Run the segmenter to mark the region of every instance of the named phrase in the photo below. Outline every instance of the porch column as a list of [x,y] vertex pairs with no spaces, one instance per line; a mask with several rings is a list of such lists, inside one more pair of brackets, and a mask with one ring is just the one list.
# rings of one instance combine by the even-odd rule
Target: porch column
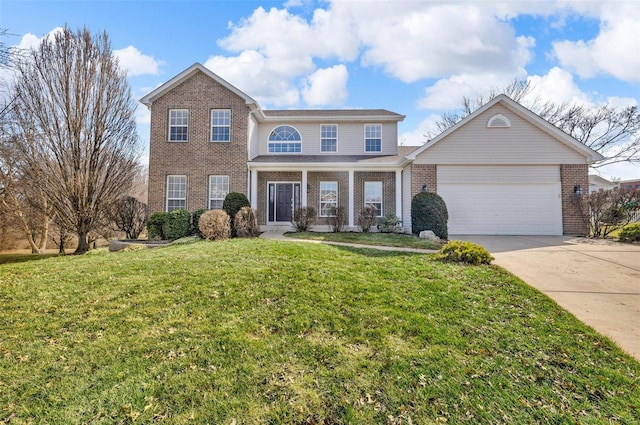
[[258,209],[258,170],[251,170],[250,194],[250,204],[253,209]]
[[307,170],[302,170],[302,178],[300,191],[301,193],[301,206],[303,207],[307,207],[307,197],[308,199],[307,188],[308,183],[307,176]]
[[349,228],[353,228],[355,223],[354,218],[354,171],[349,169],[348,174],[348,191],[349,195],[348,208],[349,213],[348,224]]
[[395,210],[396,210],[395,214],[398,218],[402,219],[402,170],[396,170],[395,173]]

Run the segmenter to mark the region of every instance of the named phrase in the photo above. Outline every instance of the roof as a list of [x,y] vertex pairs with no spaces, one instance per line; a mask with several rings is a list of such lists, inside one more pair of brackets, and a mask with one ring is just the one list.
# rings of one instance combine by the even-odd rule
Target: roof
[[243,99],[247,105],[253,105],[256,110],[260,107],[255,100],[198,62],[194,64],[140,99],[140,102],[150,107],[155,100],[163,95],[189,78],[197,72],[201,72],[208,76],[223,86]]
[[590,174],[588,177],[589,183],[601,186],[615,187],[619,185],[618,184],[610,181],[602,177],[595,174]]
[[324,110],[310,109],[294,109],[290,110],[261,110],[265,120],[276,120],[305,121],[315,119],[325,120],[330,119],[337,121],[352,120],[356,120],[360,119],[370,121],[370,120],[393,121],[402,121],[406,116],[394,112],[383,109],[328,109]]
[[386,170],[397,170],[407,164],[407,156],[411,151],[415,150],[416,146],[398,146],[398,150],[396,155],[301,155],[297,154],[281,155],[263,155],[253,158],[249,163],[249,168],[258,168],[263,169],[271,167],[275,167],[279,170],[286,168],[297,169],[301,167],[309,169],[326,170],[345,170],[348,168],[355,168],[364,169],[372,166],[381,171]]
[[605,159],[602,155],[588,147],[573,137],[558,128],[510,98],[503,94],[495,97],[489,102],[437,136],[409,155],[408,158],[412,160],[426,150],[433,146],[495,105],[499,103],[520,117],[553,137],[557,140],[585,157],[589,163],[591,163]]

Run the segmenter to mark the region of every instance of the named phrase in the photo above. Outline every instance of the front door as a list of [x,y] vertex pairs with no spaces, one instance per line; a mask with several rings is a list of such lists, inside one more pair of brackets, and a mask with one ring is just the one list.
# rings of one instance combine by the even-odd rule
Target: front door
[[268,216],[270,222],[284,222],[289,223],[291,221],[294,208],[299,207],[300,203],[300,183],[269,183],[269,195]]

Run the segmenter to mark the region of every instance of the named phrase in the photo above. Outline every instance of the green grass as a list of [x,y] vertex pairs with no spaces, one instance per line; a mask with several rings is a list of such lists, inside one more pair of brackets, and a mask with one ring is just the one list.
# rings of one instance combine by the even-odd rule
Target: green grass
[[0,423],[202,423],[223,424],[336,423],[341,424],[532,423],[640,423],[640,364],[544,296],[498,267],[443,264],[426,255],[256,239],[212,243],[204,242],[148,250],[65,257],[0,266]]
[[335,233],[331,232],[286,232],[285,236],[298,239],[302,239],[323,241],[383,246],[394,247],[402,247],[424,249],[437,250],[441,248],[442,244],[437,243],[421,239],[415,236],[403,234],[383,233],[342,232]]

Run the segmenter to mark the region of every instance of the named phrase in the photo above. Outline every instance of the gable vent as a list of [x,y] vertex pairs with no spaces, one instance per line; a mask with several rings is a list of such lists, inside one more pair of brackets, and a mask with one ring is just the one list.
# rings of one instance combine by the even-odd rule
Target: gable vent
[[487,125],[488,128],[510,128],[511,124],[508,118],[501,114],[496,114],[489,119]]

